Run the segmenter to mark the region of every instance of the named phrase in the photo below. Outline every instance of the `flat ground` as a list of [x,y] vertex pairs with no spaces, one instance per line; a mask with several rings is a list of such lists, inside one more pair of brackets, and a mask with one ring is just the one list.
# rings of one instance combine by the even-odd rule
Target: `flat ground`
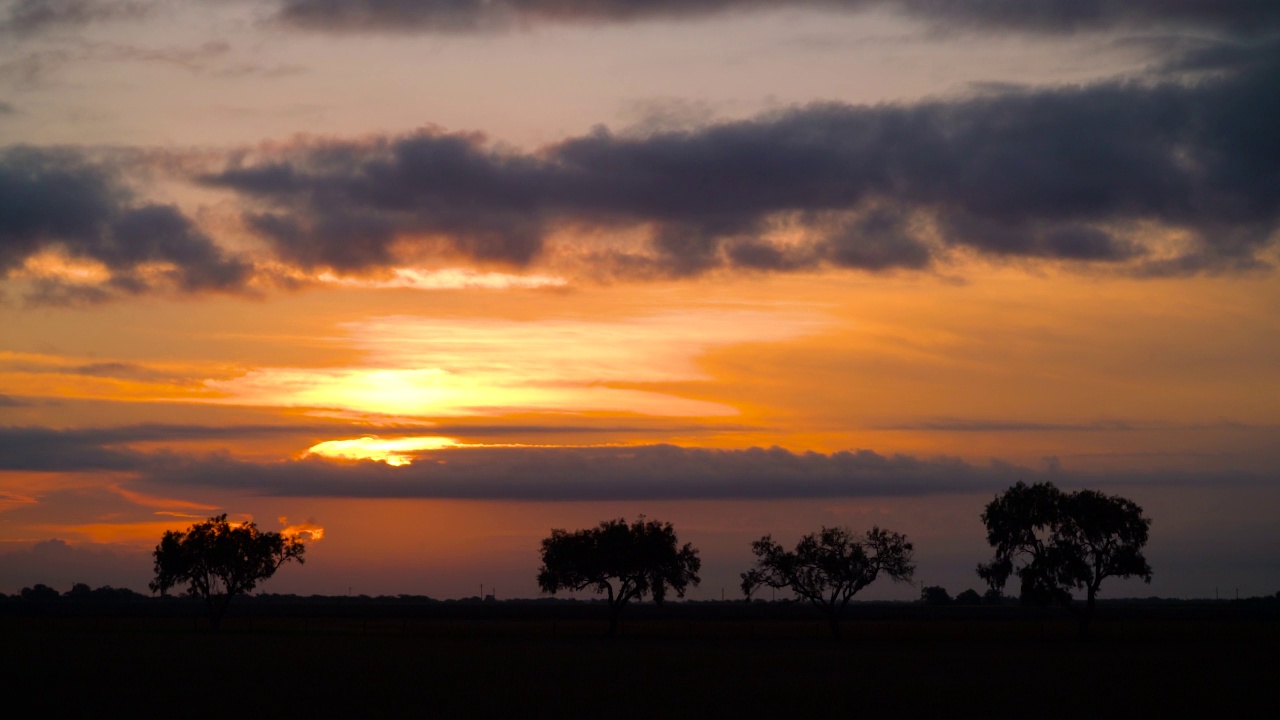
[[834,641],[814,622],[729,623],[640,620],[629,623],[622,638],[601,638],[597,621],[273,618],[235,619],[217,636],[193,618],[2,617],[0,622],[4,682],[11,700],[19,694],[40,697],[38,707],[61,712],[116,709],[199,717],[230,714],[378,715],[407,712],[435,717],[790,717],[847,713],[884,718],[903,716],[1071,717],[1236,714],[1251,706],[1275,710],[1277,698],[1277,628],[1269,622],[1223,628],[1201,623],[1108,625],[1089,643],[1073,638],[1070,624],[1033,622],[848,622],[846,636]]

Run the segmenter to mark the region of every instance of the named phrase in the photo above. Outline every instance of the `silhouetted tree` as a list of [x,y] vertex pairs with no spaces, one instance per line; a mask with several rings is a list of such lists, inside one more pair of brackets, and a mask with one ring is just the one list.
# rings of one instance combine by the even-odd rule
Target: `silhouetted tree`
[[151,590],[163,594],[176,585],[187,583],[189,595],[203,598],[209,609],[211,625],[216,632],[231,600],[236,595],[249,592],[261,581],[270,578],[282,564],[293,559],[302,564],[305,547],[296,537],[286,537],[276,532],[260,532],[254,523],[230,524],[225,514],[191,526],[185,531],[167,531],[153,553],[156,577],[149,585]]
[[959,593],[954,599],[955,605],[981,605],[983,602],[983,597],[975,590],[971,588]]
[[833,636],[838,636],[841,616],[852,597],[883,574],[896,581],[909,581],[914,572],[912,544],[901,534],[874,527],[859,538],[846,527],[823,528],[817,533],[804,536],[793,551],[786,551],[768,535],[753,543],[751,548],[757,559],[756,567],[742,574],[742,591],[749,597],[757,587],[790,588],[792,592],[822,609],[827,616]]
[[940,586],[930,586],[922,588],[921,594],[921,602],[926,605],[939,606],[952,604],[952,599],[946,589]]
[[553,529],[550,536],[542,541],[541,560],[537,581],[542,591],[554,594],[561,590],[581,590],[592,586],[598,594],[607,592],[609,607],[609,635],[616,634],[621,610],[629,601],[651,595],[656,603],[661,604],[670,590],[682,598],[689,585],[698,586],[701,561],[690,543],[679,546],[673,525],[640,517],[630,525],[622,518],[602,522],[598,527],[571,532],[561,529]]
[[[977,572],[995,591],[1003,587],[1011,574],[1020,577],[1022,602],[1030,604],[1059,603],[1078,615],[1081,636],[1087,638],[1100,585],[1106,577],[1139,577],[1150,583],[1152,571],[1141,551],[1148,539],[1150,520],[1142,516],[1142,507],[1127,499],[1090,490],[1065,493],[1049,482],[1029,486],[1020,482],[992,500],[981,515],[990,545],[996,549],[992,562],[978,565]],[[1086,603],[1082,611],[1072,603],[1072,588],[1086,591]]]

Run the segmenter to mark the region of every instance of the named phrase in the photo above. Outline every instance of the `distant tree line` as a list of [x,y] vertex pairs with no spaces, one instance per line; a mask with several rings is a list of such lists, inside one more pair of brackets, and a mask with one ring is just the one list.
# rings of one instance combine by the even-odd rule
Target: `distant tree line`
[[[1002,590],[1012,577],[1019,581],[1018,601],[1028,605],[1059,605],[1077,616],[1080,634],[1087,637],[1103,580],[1110,577],[1151,579],[1153,571],[1143,555],[1151,522],[1133,500],[1089,490],[1066,493],[1048,482],[1029,485],[1019,482],[989,501],[981,515],[994,556],[976,570],[988,586],[984,594],[970,588],[953,598],[942,586],[922,586],[919,602],[929,606],[999,604],[1008,602]],[[680,544],[672,524],[640,517],[634,521],[608,520],[593,528],[571,531],[556,528],[542,541],[537,583],[545,593],[590,590],[603,597],[609,608],[609,634],[616,634],[624,607],[650,597],[659,606],[671,595],[681,598],[700,582],[701,559],[691,543]],[[750,545],[756,563],[741,574],[741,589],[747,600],[761,587],[784,589],[823,612],[833,635],[839,635],[841,621],[853,596],[880,578],[911,583],[915,571],[914,546],[903,534],[875,527],[860,534],[846,527],[825,527],[804,536],[789,551],[767,534]],[[223,514],[179,532],[166,532],[153,554],[156,574],[150,589],[163,595],[171,588],[184,585],[187,595],[204,601],[215,632],[233,597],[248,593],[289,561],[303,562],[304,545],[296,539],[258,530],[253,523],[231,524]],[[129,601],[146,597],[133,591],[106,586],[95,589],[79,582],[65,594],[40,583],[11,598],[34,603],[60,601]],[[1075,601],[1076,591],[1084,594],[1084,603]]]
[[55,589],[44,584],[36,584],[31,587],[24,587],[16,597],[28,602],[72,601],[79,602],[114,602],[147,600],[148,596],[126,588],[117,588],[107,585],[94,589],[83,583],[75,583],[69,591],[61,594]]

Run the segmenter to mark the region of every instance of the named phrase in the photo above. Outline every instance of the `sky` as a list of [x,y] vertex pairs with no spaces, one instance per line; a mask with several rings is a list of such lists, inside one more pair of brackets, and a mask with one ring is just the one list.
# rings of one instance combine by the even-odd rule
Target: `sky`
[[915,546],[916,585],[876,582],[859,599],[914,599],[923,585],[984,589],[973,568],[991,557],[980,516],[986,503],[1017,480],[1099,490],[1137,501],[1151,521],[1152,582],[1107,580],[1101,597],[1255,595],[1280,591],[1280,282],[1280,4],[1265,0],[247,0],[0,0],[0,593],[40,583],[146,588],[159,536],[219,514],[306,541],[306,565],[284,567],[261,591],[332,594],[535,597],[540,539],[617,517],[669,521],[704,562],[695,600],[735,596],[754,541],[767,533],[786,546],[824,526],[902,531]]

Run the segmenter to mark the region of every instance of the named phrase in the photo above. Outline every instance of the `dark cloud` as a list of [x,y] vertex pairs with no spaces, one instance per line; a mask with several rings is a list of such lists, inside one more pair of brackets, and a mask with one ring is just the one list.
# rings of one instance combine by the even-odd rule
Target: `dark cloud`
[[818,0],[819,4],[850,6],[871,4],[900,11],[947,26],[955,23],[976,27],[1017,29],[1052,33],[1122,26],[1126,27],[1177,26],[1241,33],[1264,33],[1280,27],[1280,8],[1268,0],[876,0],[866,3],[855,0],[833,0],[829,3]]
[[919,238],[919,229],[914,229],[909,214],[900,207],[873,207],[854,219],[836,222],[829,232],[823,248],[830,262],[837,266],[873,270],[884,270],[899,267],[918,269],[929,266],[931,257],[930,248]]
[[1160,45],[1172,45],[1178,49],[1158,69],[1167,73],[1192,72],[1236,72],[1250,70],[1266,64],[1273,58],[1280,57],[1280,40],[1273,37],[1259,40],[1240,38],[1207,39],[1203,38],[1174,38],[1156,40]]
[[1033,258],[1118,266],[1145,276],[1260,269],[1280,222],[1280,134],[1280,46],[1263,44],[1229,73],[1155,83],[1119,82],[1039,90],[1009,90],[959,101],[871,107],[821,104],[703,128],[622,136],[603,129],[528,154],[493,146],[479,136],[428,131],[382,140],[304,145],[236,161],[203,181],[231,189],[256,206],[245,218],[288,262],[356,272],[395,263],[400,255],[442,251],[478,261],[526,266],[543,255],[553,229],[647,232],[647,245],[588,249],[596,271],[627,275],[691,276],[722,268],[788,270],[830,265],[875,271],[925,268],[949,249],[964,248],[992,258]]
[[0,407],[21,407],[30,406],[29,402],[17,399],[7,395],[0,394]]
[[[215,439],[238,439],[277,435],[313,435],[328,436],[338,428],[351,431],[345,424],[273,425],[240,425],[218,426],[159,424],[148,423],[105,428],[56,429],[41,427],[0,427],[0,470],[136,470],[150,464],[149,455],[129,450],[123,446],[133,443],[173,442]],[[387,435],[397,435],[397,428],[386,428]],[[423,431],[421,427],[414,429],[418,435]]]
[[0,470],[39,471],[68,471],[105,470],[128,471],[136,470],[145,460],[144,455],[129,450],[110,447],[110,441],[78,431],[66,431],[29,427],[29,428],[0,428]]
[[[596,23],[705,16],[723,12],[779,8],[782,4],[765,0],[280,0],[279,21],[300,27],[340,32],[477,32],[540,23]],[[784,7],[844,11],[887,9],[945,28],[1010,29],[1049,33],[1060,33],[1117,26],[1186,26],[1234,32],[1261,32],[1280,24],[1280,9],[1271,0],[790,0]]]
[[4,101],[0,101],[0,116],[15,114],[19,111],[10,103]]
[[[101,262],[111,275],[105,287],[68,285],[48,277],[36,286],[35,299],[57,300],[63,294],[88,293],[83,299],[100,299],[115,293],[139,293],[154,289],[158,280],[184,291],[237,290],[249,279],[251,268],[246,262],[228,255],[173,205],[136,203],[109,166],[91,162],[76,151],[19,147],[0,150],[0,278],[14,274],[32,256],[54,249],[74,258]],[[158,263],[168,266],[157,274],[146,267]]]
[[141,18],[155,6],[153,2],[118,0],[2,0],[0,4],[0,35],[7,34],[22,36],[32,35],[59,28],[81,26],[100,21]]

